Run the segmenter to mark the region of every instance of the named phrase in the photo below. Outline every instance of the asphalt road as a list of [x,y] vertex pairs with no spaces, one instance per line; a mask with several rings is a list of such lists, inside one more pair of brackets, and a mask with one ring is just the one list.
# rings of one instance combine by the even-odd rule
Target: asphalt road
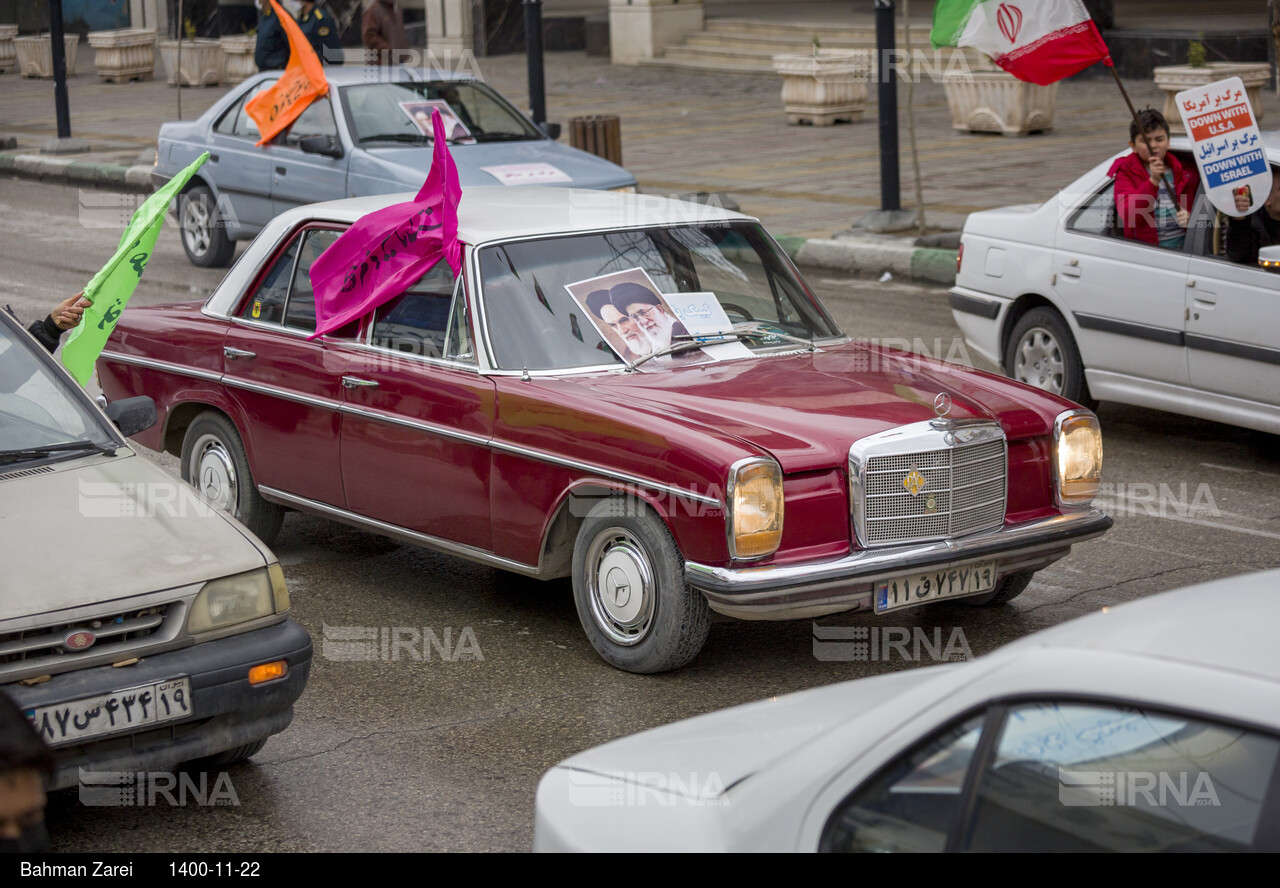
[[[330,522],[294,514],[275,545],[291,589],[295,615],[317,644],[311,678],[290,729],[272,739],[256,758],[227,772],[238,804],[106,808],[81,806],[74,790],[54,794],[48,814],[55,851],[176,851],[180,852],[524,850],[531,846],[535,784],[546,768],[577,751],[610,739],[729,705],[827,683],[921,665],[917,662],[824,662],[813,657],[812,622],[766,623],[718,621],[700,658],[676,674],[645,677],[619,672],[598,659],[580,630],[567,580],[544,584],[384,540]],[[1196,582],[1280,566],[1280,452],[1276,437],[1156,412],[1105,404],[1100,407],[1106,450],[1104,501],[1117,518],[1113,531],[1038,574],[1027,592],[1008,606],[980,611],[954,605],[912,610],[893,617],[892,624],[953,640],[956,629],[975,656],[1027,633],[1097,609]],[[0,299],[28,321],[82,286],[113,250],[121,229],[100,213],[103,194],[7,179],[0,182]],[[805,273],[845,330],[858,337],[905,339],[931,355],[966,359],[941,288],[846,278],[817,268]],[[142,304],[204,298],[221,275],[188,265],[173,227],[166,227],[135,299]],[[364,662],[341,659],[340,631],[353,626],[380,633],[400,632],[399,658]],[[824,624],[860,624],[869,617],[835,616]]]

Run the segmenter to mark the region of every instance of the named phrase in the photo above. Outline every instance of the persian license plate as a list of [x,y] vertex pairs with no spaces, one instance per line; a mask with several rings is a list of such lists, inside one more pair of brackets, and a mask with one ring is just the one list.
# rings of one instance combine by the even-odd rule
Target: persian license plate
[[880,613],[895,609],[943,599],[954,598],[992,591],[995,587],[997,574],[995,561],[985,561],[903,576],[876,584],[875,592],[875,612]]
[[25,713],[46,744],[56,746],[101,736],[124,732],[186,718],[194,712],[188,677],[181,677],[69,702],[34,708]]

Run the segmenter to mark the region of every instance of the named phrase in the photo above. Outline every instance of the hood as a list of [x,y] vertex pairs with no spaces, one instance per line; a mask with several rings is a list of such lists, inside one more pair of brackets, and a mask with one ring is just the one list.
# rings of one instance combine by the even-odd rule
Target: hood
[[899,426],[936,418],[933,401],[943,391],[953,398],[949,419],[979,418],[1001,422],[1010,441],[1050,433],[1054,416],[1073,405],[1069,402],[994,375],[855,342],[806,353],[698,365],[648,373],[619,373],[583,379],[598,397],[717,429],[772,454],[786,473],[822,470],[844,465],[852,442]]
[[0,584],[0,620],[56,611],[180,587],[261,567],[269,562],[263,547],[246,531],[199,499],[190,487],[123,447],[116,457],[95,455],[52,465],[13,478],[0,473],[0,536],[5,542],[4,576]]
[[[450,150],[458,170],[461,188],[499,185],[503,183],[482,168],[535,163],[550,164],[569,176],[572,181],[546,184],[587,189],[606,189],[636,184],[634,177],[624,169],[603,159],[549,140],[450,145]],[[397,187],[393,190],[418,190],[432,162],[433,150],[430,146],[379,146],[356,149],[367,155],[380,170],[376,173]]]
[[569,758],[557,767],[605,776],[642,774],[650,781],[657,775],[714,774],[726,790],[831,729],[854,718],[873,717],[871,709],[956,666],[942,665],[856,680],[764,700],[681,721],[599,746]]

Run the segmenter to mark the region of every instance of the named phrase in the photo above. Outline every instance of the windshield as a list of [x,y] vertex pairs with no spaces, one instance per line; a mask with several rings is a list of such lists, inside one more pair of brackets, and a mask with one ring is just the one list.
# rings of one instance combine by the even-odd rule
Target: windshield
[[[0,452],[68,444],[79,441],[91,441],[104,446],[117,446],[94,412],[69,387],[68,381],[45,363],[36,351],[39,347],[6,320],[0,323]],[[43,458],[36,454],[21,454],[22,458]],[[10,466],[15,460],[5,460]]]
[[527,120],[485,84],[471,81],[433,81],[422,83],[375,83],[345,87],[341,90],[354,141],[358,144],[386,142],[428,143],[432,132],[430,118],[433,107],[441,110],[448,141],[461,143],[540,140],[544,138]]
[[576,235],[498,245],[481,249],[479,257],[485,317],[496,364],[500,369],[556,370],[618,363],[653,371],[671,365],[748,357],[759,351],[804,348],[812,340],[841,335],[839,330],[758,224],[747,222]]

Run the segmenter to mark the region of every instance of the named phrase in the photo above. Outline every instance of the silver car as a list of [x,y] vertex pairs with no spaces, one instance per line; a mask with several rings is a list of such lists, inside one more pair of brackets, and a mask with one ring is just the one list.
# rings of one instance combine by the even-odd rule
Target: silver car
[[188,487],[135,452],[125,439],[156,422],[155,404],[146,396],[119,400],[102,411],[14,319],[0,311],[0,552],[0,690],[14,700],[55,755],[56,772],[50,789],[77,785],[79,767],[96,772],[160,771],[190,761],[217,768],[257,753],[269,736],[286,729],[308,677],[313,647],[307,632],[289,616],[289,595],[276,557],[242,525],[207,504]]
[[[546,773],[537,792],[534,850],[862,851],[1280,851],[1280,662],[1272,636],[1280,614],[1280,571],[1268,571],[1190,587],[1111,608],[1026,637],[973,661],[912,669],[779,697],[672,724],[579,753]],[[815,625],[814,652],[831,659],[883,660],[882,643],[896,643],[916,659],[967,654],[967,644],[935,634],[903,640],[886,632],[851,637]]]
[[623,168],[593,155],[557,143],[558,124],[538,128],[489,86],[471,77],[431,70],[337,67],[326,69],[330,93],[312,103],[285,132],[261,147],[259,130],[244,109],[245,102],[274,83],[281,72],[264,72],[246,81],[194,121],[166,123],[160,129],[153,179],[157,188],[207,150],[211,156],[185,189],[178,207],[183,246],[191,263],[219,268],[230,264],[237,240],[250,240],[277,214],[299,205],[351,197],[415,191],[421,187],[432,160],[429,115],[433,105],[448,113],[446,124],[461,186],[538,184],[604,190],[635,190],[636,179]]

